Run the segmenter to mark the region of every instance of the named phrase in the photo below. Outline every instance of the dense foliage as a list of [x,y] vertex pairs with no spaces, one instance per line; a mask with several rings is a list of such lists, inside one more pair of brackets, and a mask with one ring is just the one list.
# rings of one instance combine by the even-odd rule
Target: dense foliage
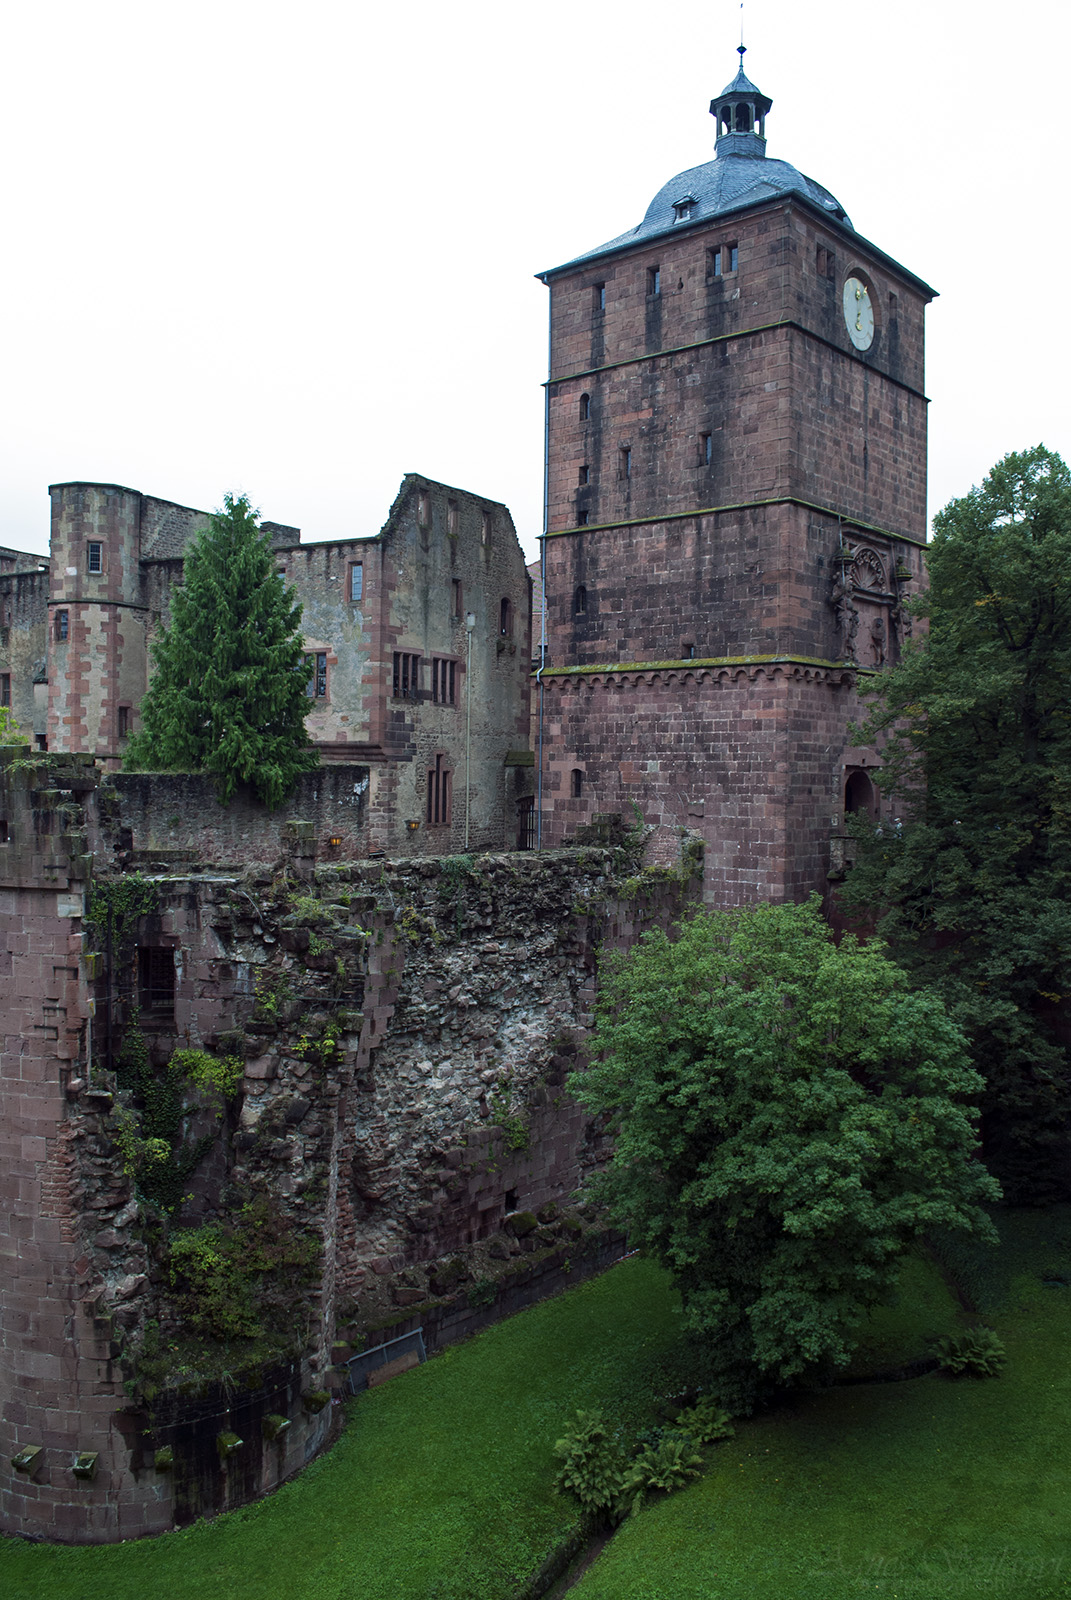
[[1067,1048],[1071,992],[1071,602],[1071,473],[1059,457],[1039,447],[1001,460],[981,485],[939,513],[929,554],[930,590],[916,608],[930,620],[928,636],[914,645],[895,669],[873,680],[874,709],[862,738],[885,743],[879,785],[893,797],[884,810],[901,813],[895,826],[859,826],[858,860],[842,892],[847,906],[880,912],[879,931],[911,975],[937,988],[971,1040],[975,1063],[986,1079],[982,1125],[986,1158],[1012,1199],[1049,1199],[1071,1192],[1071,1069]]
[[963,1037],[934,994],[913,989],[879,944],[846,938],[837,946],[813,903],[692,915],[673,940],[656,931],[606,964],[591,1067],[570,1080],[577,1097],[592,1110],[608,1112],[617,1134],[614,1162],[597,1183],[602,1199],[673,1274],[682,1295],[687,1325],[711,1353],[726,1403],[745,1401],[763,1381],[785,1382],[847,1363],[861,1311],[887,1293],[909,1242],[936,1225],[993,1234],[981,1203],[998,1197],[997,1186],[975,1159],[971,1101],[982,1086],[969,1064]]
[[205,532],[186,550],[183,584],[173,592],[171,623],[153,646],[155,670],[141,708],[142,727],[127,749],[126,766],[133,769],[207,771],[215,776],[220,801],[227,804],[240,784],[248,784],[272,809],[282,803],[300,775],[318,763],[303,722],[309,706],[299,625],[302,611],[276,570],[270,542],[262,532],[247,497],[227,496]]

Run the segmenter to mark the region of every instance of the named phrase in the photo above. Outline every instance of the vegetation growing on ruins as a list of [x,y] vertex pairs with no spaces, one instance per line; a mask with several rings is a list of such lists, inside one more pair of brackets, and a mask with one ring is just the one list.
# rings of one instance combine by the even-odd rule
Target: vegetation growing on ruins
[[[159,1588],[176,1600],[198,1600],[207,1592],[237,1600],[275,1594],[283,1571],[290,1600],[337,1595],[370,1600],[515,1600],[552,1550],[586,1545],[581,1508],[553,1485],[561,1461],[552,1451],[578,1410],[601,1410],[610,1428],[632,1438],[656,1416],[675,1421],[692,1356],[664,1273],[636,1257],[600,1277],[501,1324],[351,1403],[347,1430],[333,1451],[272,1497],[238,1512],[151,1540],[78,1548],[0,1541],[0,1589],[24,1600],[50,1600],[69,1593],[90,1600],[137,1600]],[[703,1476],[626,1521],[575,1590],[576,1600],[855,1600],[862,1592],[916,1597],[983,1592],[1000,1600],[1066,1600],[1066,1505],[1071,1483],[1065,1443],[1071,1402],[1064,1355],[1071,1326],[1071,1290],[1045,1286],[1044,1273],[1065,1262],[1071,1207],[1048,1210],[998,1214],[1003,1244],[960,1261],[1008,1350],[1007,1369],[996,1381],[951,1380],[938,1372],[912,1382],[855,1384],[794,1396],[791,1403],[737,1425],[736,1438],[711,1450]],[[897,1366],[963,1326],[955,1299],[926,1260],[907,1258],[898,1304],[867,1316],[862,1341],[879,1366]]]
[[861,739],[882,744],[883,768],[876,776],[896,823],[857,823],[858,859],[840,896],[847,907],[879,913],[878,930],[916,982],[934,986],[970,1039],[974,1062],[986,1080],[982,1103],[984,1155],[1011,1198],[1050,1199],[1068,1193],[1071,1166],[1071,1064],[1066,1041],[1071,989],[1071,724],[1066,701],[1071,672],[1071,470],[1042,446],[1003,458],[982,483],[939,513],[928,555],[930,589],[913,607],[930,625],[895,668],[872,679],[873,710]]
[[708,1354],[714,1382],[727,1402],[747,1405],[760,1387],[831,1374],[850,1360],[860,1311],[889,1292],[909,1243],[938,1225],[994,1237],[981,1203],[999,1196],[999,1188],[975,1159],[971,1101],[981,1089],[961,1033],[934,994],[914,991],[878,943],[835,942],[815,903],[696,914],[681,923],[676,940],[656,931],[604,965],[592,1065],[569,1081],[580,1102],[612,1117],[617,1142],[611,1166],[595,1180],[594,1191],[620,1222],[672,1272],[683,1299],[686,1324]]
[[303,720],[309,708],[300,624],[301,610],[276,569],[270,539],[259,530],[258,515],[246,496],[227,495],[207,528],[185,552],[184,583],[173,591],[171,623],[153,644],[155,670],[141,707],[142,728],[129,743],[127,769],[207,771],[215,776],[220,801],[226,805],[241,784],[248,784],[268,807],[278,808],[301,775],[318,764]]

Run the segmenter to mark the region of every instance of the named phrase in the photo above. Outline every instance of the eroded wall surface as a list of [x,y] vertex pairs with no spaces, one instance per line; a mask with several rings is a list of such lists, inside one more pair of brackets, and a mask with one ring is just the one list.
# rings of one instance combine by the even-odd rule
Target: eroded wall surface
[[[457,856],[417,862],[318,862],[314,854],[230,867],[218,857],[203,874],[121,871],[91,761],[24,758],[25,770],[5,770],[0,809],[8,834],[0,862],[0,923],[9,965],[0,994],[0,1251],[0,1513],[5,1531],[74,1542],[136,1537],[238,1504],[283,1482],[332,1437],[342,1361],[354,1350],[424,1326],[431,1349],[600,1267],[623,1247],[573,1193],[606,1153],[605,1131],[569,1098],[565,1079],[581,1057],[594,1001],[596,955],[677,914],[692,890],[694,861],[644,870],[639,839],[548,855]],[[217,1246],[259,1216],[275,1241],[309,1243],[311,1264],[286,1306],[296,1317],[291,1345],[266,1359],[253,1338],[191,1337],[191,1317],[212,1320],[177,1271],[176,1239]],[[194,1155],[170,1211],[156,1198],[144,1087],[179,1084],[182,1106],[168,1159]],[[172,1076],[177,1048],[238,1065],[227,1092]],[[130,1041],[141,1049],[146,1078],[131,1078]],[[673,864],[668,838],[659,838],[659,859]]]

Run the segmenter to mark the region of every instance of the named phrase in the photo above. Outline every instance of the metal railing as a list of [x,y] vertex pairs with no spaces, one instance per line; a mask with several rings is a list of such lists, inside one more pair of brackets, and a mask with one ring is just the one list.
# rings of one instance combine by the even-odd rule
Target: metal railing
[[422,1328],[418,1328],[373,1348],[356,1354],[340,1365],[345,1368],[347,1375],[347,1393],[353,1395],[358,1394],[368,1387],[368,1380],[371,1373],[409,1353],[416,1353],[419,1364],[427,1360]]

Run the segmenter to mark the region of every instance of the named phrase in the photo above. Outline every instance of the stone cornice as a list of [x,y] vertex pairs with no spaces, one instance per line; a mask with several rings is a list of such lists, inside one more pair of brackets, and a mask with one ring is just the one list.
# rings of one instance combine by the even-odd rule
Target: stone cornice
[[847,530],[854,529],[887,539],[910,544],[923,551],[928,548],[927,542],[908,535],[874,525],[831,508],[793,495],[783,495],[768,498],[695,508],[691,510],[576,526],[550,531],[539,537],[549,539],[570,535],[581,535],[604,530],[650,525],[678,520],[781,505],[794,505],[839,521]]

